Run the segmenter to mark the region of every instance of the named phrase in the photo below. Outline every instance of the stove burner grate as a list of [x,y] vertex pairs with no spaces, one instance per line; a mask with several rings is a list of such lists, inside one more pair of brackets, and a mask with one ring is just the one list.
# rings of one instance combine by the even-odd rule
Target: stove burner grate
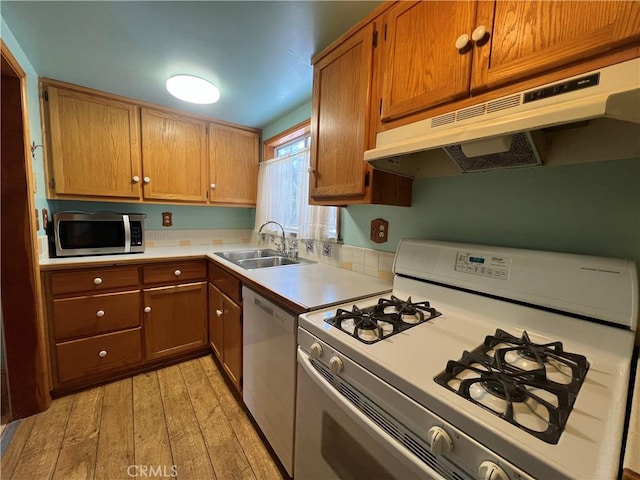
[[[589,367],[584,356],[564,351],[561,341],[547,344],[536,344],[530,340],[526,331],[519,339],[498,328],[495,335],[487,336],[483,344],[471,352],[464,351],[461,359],[448,361],[445,371],[434,378],[437,383],[550,444],[557,444]],[[565,373],[566,382],[551,379],[546,367],[550,362],[561,367]],[[523,368],[509,360],[513,353],[534,368]],[[535,412],[536,428],[520,412],[528,410]],[[537,425],[541,417],[544,421],[544,427]],[[489,398],[484,398],[485,391]]]
[[442,315],[426,301],[412,302],[411,296],[405,301],[392,295],[389,299],[381,298],[376,305],[362,309],[354,305],[351,311],[342,309],[338,309],[335,315],[325,319],[325,321],[366,344],[372,344],[420,324]]

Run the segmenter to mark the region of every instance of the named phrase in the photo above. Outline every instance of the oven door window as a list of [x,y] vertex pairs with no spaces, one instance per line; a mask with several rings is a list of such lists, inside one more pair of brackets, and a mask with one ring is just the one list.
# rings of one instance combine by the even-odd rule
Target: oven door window
[[[321,454],[324,460],[342,480],[360,480],[364,478],[380,480],[393,480],[395,477],[389,473],[383,465],[385,460],[385,455],[380,456],[380,451],[371,452],[364,447],[341,425],[328,414],[323,411],[322,425]],[[377,454],[378,458],[373,454]]]
[[123,247],[125,243],[124,221],[75,221],[64,221],[59,223],[59,237],[60,245],[63,249],[68,250],[90,248],[90,249],[103,248]]

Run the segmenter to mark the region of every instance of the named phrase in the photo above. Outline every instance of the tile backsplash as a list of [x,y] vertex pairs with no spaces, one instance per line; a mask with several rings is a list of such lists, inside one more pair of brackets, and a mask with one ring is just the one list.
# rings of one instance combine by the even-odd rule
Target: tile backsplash
[[145,230],[145,246],[150,247],[185,246],[196,245],[217,245],[243,243],[251,243],[253,234],[253,230],[249,229],[212,229],[208,230]]
[[[392,281],[393,277],[392,267],[395,254],[371,249],[313,240],[304,239],[298,241],[298,256],[317,262],[324,263],[371,276]],[[255,241],[265,247],[274,247],[276,243],[280,243],[280,236],[266,234],[264,241],[257,237]],[[292,240],[287,238],[287,242]]]

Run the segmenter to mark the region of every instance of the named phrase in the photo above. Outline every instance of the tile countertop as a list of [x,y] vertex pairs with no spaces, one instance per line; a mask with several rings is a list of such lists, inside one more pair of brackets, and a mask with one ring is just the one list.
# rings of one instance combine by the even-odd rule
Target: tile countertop
[[233,271],[246,281],[248,288],[256,285],[282,298],[289,303],[294,304],[300,312],[324,307],[390,291],[392,287],[392,282],[321,263],[315,263],[250,270],[249,271],[213,254],[217,252],[266,248],[249,244],[235,244],[215,246],[207,245],[172,247],[147,247],[144,253],[133,254],[54,258],[40,260],[40,268],[44,271],[77,267],[122,265],[157,260],[171,260],[207,258],[216,262]]

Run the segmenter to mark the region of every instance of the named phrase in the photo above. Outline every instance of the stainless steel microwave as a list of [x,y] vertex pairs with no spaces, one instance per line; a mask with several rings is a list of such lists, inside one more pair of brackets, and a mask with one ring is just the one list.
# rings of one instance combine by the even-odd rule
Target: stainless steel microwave
[[53,231],[49,234],[50,244],[50,255],[59,257],[70,256],[117,254],[144,252],[144,214],[96,213],[82,213],[60,212],[53,215]]

